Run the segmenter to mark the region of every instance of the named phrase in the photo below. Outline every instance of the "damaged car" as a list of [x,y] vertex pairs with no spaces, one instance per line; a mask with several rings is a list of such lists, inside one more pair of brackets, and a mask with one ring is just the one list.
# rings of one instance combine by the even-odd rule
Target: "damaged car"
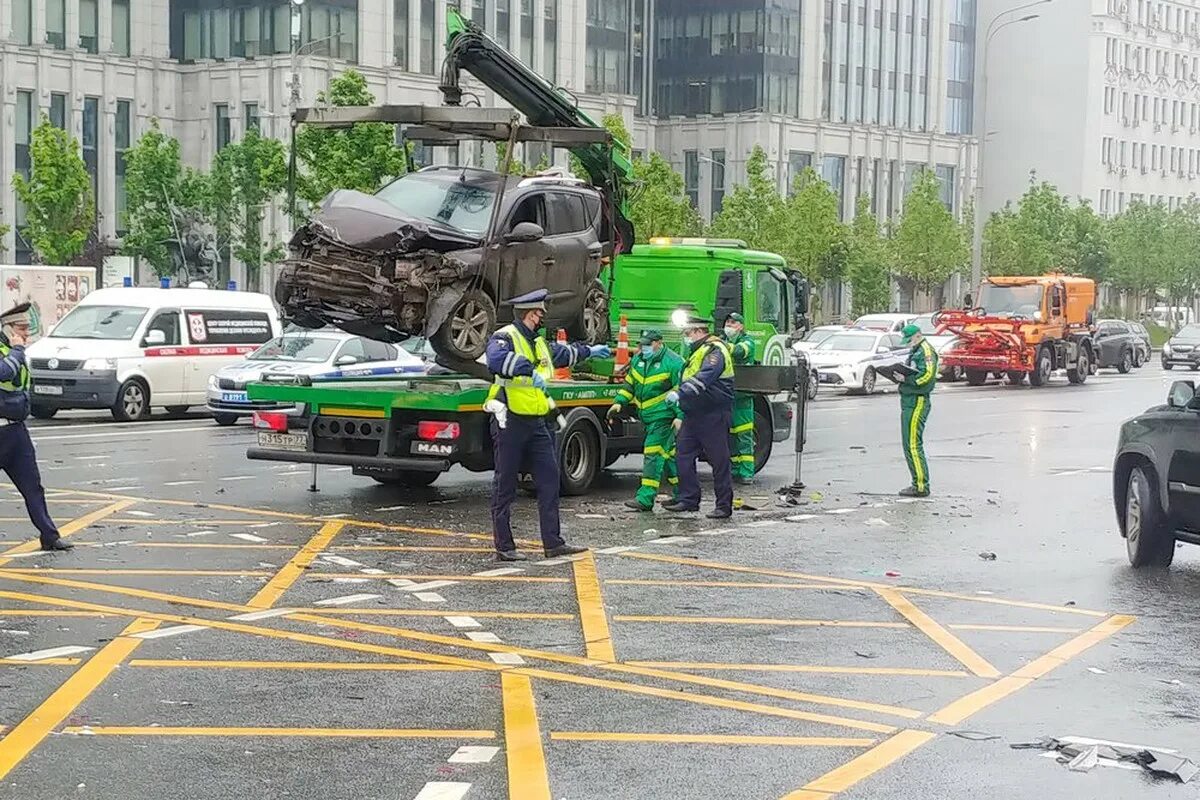
[[564,327],[572,338],[597,343],[608,339],[608,297],[599,275],[612,254],[600,193],[581,181],[560,175],[508,176],[472,167],[427,167],[394,180],[373,195],[342,189],[328,195],[310,221],[295,232],[276,287],[276,297],[288,318],[305,327],[332,325],[354,334],[396,343],[412,336],[428,338],[436,352],[450,361],[472,362],[481,356],[491,333],[512,314],[505,300],[542,287],[549,289],[546,331]]

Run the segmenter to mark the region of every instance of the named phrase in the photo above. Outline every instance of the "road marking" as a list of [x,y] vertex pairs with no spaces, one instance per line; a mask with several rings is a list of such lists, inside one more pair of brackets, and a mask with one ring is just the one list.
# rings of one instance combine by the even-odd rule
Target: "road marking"
[[509,800],[551,800],[549,782],[531,681],[529,677],[504,671],[501,675],[506,756],[508,769]]
[[905,668],[874,668],[810,665],[744,664],[701,662],[676,662],[630,661],[625,663],[634,666],[654,668],[723,671],[743,671],[786,672],[828,674],[848,674],[933,677],[970,677],[966,671]]
[[220,481],[226,482],[230,482],[250,480],[254,480],[257,476],[245,475],[238,476],[231,476],[219,478]]
[[1114,615],[1085,632],[1036,659],[1008,676],[953,702],[928,717],[931,722],[952,725],[958,724],[979,711],[1021,689],[1134,622],[1137,618],[1127,615]]
[[196,480],[181,480],[177,481],[163,482],[163,486],[177,487],[181,486],[196,485],[203,482]]
[[613,620],[619,622],[709,624],[757,625],[767,625],[813,627],[885,628],[898,629],[909,629],[909,624],[898,622],[786,619],[754,618],[694,617],[632,615],[616,615]]
[[1004,625],[969,624],[950,624],[945,627],[954,630],[962,630],[1004,632],[1039,633],[1053,633],[1064,634],[1081,632],[1081,628],[1032,626]]
[[725,735],[693,734],[603,732],[552,732],[549,739],[559,741],[578,741],[601,742],[679,744],[752,745],[769,745],[803,747],[843,747],[866,748],[876,744],[876,740],[867,738],[807,737],[793,736]]
[[858,509],[848,508],[840,508],[838,509],[834,509],[826,510],[824,513],[828,515],[843,515],[853,513]]
[[425,592],[454,585],[458,582],[451,580],[437,580],[418,584],[413,584],[405,588],[407,591],[418,592]]
[[510,568],[499,568],[473,573],[473,577],[496,577],[514,575],[525,571],[521,568]]
[[376,576],[383,575],[387,574],[385,570],[380,569],[376,568],[364,568],[360,571],[366,575]]
[[249,727],[180,727],[158,726],[68,726],[62,732],[69,734],[127,736],[189,736],[212,737],[246,736],[255,737],[321,737],[344,738],[380,738],[493,739],[497,735],[491,730],[385,729],[301,728]]
[[608,622],[601,588],[593,555],[589,552],[572,564],[580,621],[588,658],[611,662],[617,661]]
[[598,550],[596,552],[603,554],[614,554],[631,551],[637,548],[634,546],[615,546]]
[[111,569],[75,568],[51,568],[32,570],[21,568],[9,568],[9,572],[17,574],[35,573],[40,574],[75,575],[129,575],[162,577],[167,576],[228,577],[261,577],[271,574],[265,572],[249,570],[190,570],[168,569]]
[[34,610],[30,609],[0,609],[0,617],[61,617],[65,618],[72,617],[109,617],[114,615],[99,612],[83,611],[52,610],[40,609]]
[[[348,558],[336,555],[323,554],[319,557],[324,561],[337,565],[347,567],[364,567],[361,563]],[[382,569],[379,574],[383,574]]]
[[[61,537],[68,537],[100,521],[136,504],[135,500],[130,499],[115,502],[70,521],[59,527]],[[38,551],[40,547],[38,540],[32,540],[11,548],[0,555],[0,567],[4,566],[15,555]]]
[[374,594],[353,594],[344,596],[325,599],[324,600],[316,601],[315,605],[322,606],[337,606],[377,599],[382,595]]
[[146,659],[133,659],[128,662],[129,667],[159,668],[208,669],[311,670],[338,671],[475,671],[475,668],[448,664],[380,662],[348,662],[268,661],[206,660],[179,659],[175,660]]
[[470,640],[477,642],[502,643],[502,641],[498,635],[492,632],[484,631],[472,631],[465,634]]
[[144,640],[166,638],[172,636],[206,630],[205,626],[192,624],[186,624],[177,626],[162,628],[137,634],[134,637]]
[[521,656],[510,652],[491,652],[487,654],[489,658],[497,664],[514,666],[523,665],[527,663]]
[[340,577],[332,579],[334,583],[351,584],[360,584],[369,583],[371,579],[364,577]]
[[422,602],[445,602],[445,598],[441,594],[434,592],[417,592],[412,595]]
[[448,615],[444,617],[450,624],[457,628],[479,628],[483,626],[477,620],[470,616],[464,616]]
[[491,746],[465,745],[458,748],[448,759],[448,763],[489,763],[499,752],[500,748]]
[[663,544],[686,543],[693,541],[690,537],[682,536],[668,536],[647,541],[646,544]]
[[11,728],[0,742],[0,778],[6,776],[19,764],[99,686],[142,642],[131,635],[158,627],[159,622],[151,619],[137,618],[116,637],[71,674],[45,701],[20,722]]
[[415,797],[414,800],[463,800],[473,784],[461,782],[428,782]]
[[918,608],[898,591],[881,587],[875,591],[903,617],[962,664],[975,675],[986,678],[996,678],[1000,676],[1000,672],[980,655]]
[[[73,658],[58,658],[44,659],[34,662],[12,661],[6,658],[0,658],[0,665],[39,666],[72,666],[81,663],[83,659]],[[0,726],[0,733],[3,733],[4,726]]]
[[259,608],[268,608],[274,605],[295,582],[311,565],[316,556],[327,548],[346,524],[341,522],[330,522],[321,526],[315,534],[248,602],[248,606]]
[[410,506],[398,505],[394,506],[380,507],[375,509],[376,512],[391,512],[408,509]]
[[269,540],[253,534],[243,533],[234,533],[230,535],[230,537],[254,543],[267,543]]
[[414,584],[414,581],[406,579],[388,579],[385,581],[396,588],[405,589]]
[[4,660],[12,662],[36,662],[48,659],[63,657],[91,651],[96,648],[86,646],[63,646],[7,656]]
[[138,437],[184,433],[192,431],[205,430],[205,425],[181,428],[127,431],[110,431],[101,433],[30,437],[36,442],[103,439],[107,440],[120,437]]
[[471,617],[528,620],[571,620],[575,618],[574,614],[556,613],[477,611],[457,611],[384,608],[360,609],[346,609],[296,608],[296,612],[335,615],[342,614],[358,616],[436,616],[459,615],[466,619]]
[[227,619],[241,621],[256,621],[269,618],[287,615],[294,612],[296,609],[284,608],[268,609],[231,616]]
[[794,522],[801,522],[817,518],[818,515],[814,514],[800,514],[798,515],[792,515],[785,518],[787,521]]
[[[429,574],[401,575],[397,574],[373,575],[376,580],[403,580],[411,583],[415,581],[449,580],[456,582],[487,581],[507,582],[560,583],[568,583],[568,578],[555,577],[520,575],[473,575]],[[308,572],[307,578],[328,578],[343,577],[344,573],[332,572]]]
[[821,590],[830,590],[840,588],[834,585],[819,583],[778,583],[756,582],[715,581],[670,580],[649,579],[608,579],[603,582],[610,585],[655,586],[669,588],[689,589],[694,587],[713,588],[791,589],[800,590],[814,589]]
[[781,800],[826,800],[833,795],[845,791],[866,778],[892,764],[935,738],[936,734],[923,731],[903,730],[847,763],[829,772],[797,791],[788,794]]
[[149,512],[138,510],[130,510],[125,513],[131,516],[139,517],[144,518],[148,518],[153,516],[153,514]]

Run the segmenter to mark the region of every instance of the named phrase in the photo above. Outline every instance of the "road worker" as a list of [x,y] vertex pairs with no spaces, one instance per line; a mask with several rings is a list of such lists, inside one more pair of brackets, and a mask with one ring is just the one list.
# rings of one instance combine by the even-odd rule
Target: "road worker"
[[[755,472],[754,409],[753,396],[739,391],[735,395],[730,433],[733,438],[731,450],[733,480],[740,485],[752,485]],[[724,325],[724,340],[731,350],[735,367],[754,364],[756,354],[754,341],[745,331],[744,315],[735,312],[728,316]]]
[[912,347],[905,363],[913,374],[907,374],[898,385],[901,404],[901,429],[903,450],[913,483],[898,493],[905,497],[927,497],[930,493],[930,481],[929,470],[923,444],[923,436],[931,405],[931,395],[937,383],[938,367],[938,358],[936,350],[922,335],[917,325],[911,323],[902,329],[902,342]]

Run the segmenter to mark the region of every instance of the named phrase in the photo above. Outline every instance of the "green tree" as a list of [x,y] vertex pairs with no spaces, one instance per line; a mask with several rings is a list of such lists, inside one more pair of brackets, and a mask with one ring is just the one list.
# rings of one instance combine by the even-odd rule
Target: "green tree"
[[285,254],[282,244],[272,237],[269,241],[264,239],[262,225],[269,203],[281,193],[286,184],[287,170],[284,148],[278,140],[262,137],[255,128],[245,131],[241,140],[226,146],[218,153],[209,182],[207,202],[216,222],[220,241],[230,243],[233,256],[246,265],[249,289],[258,289],[262,264],[281,260]]
[[[905,202],[905,207],[892,240],[892,246],[897,273],[914,286],[926,292],[937,292],[948,279],[968,262],[970,254],[968,242],[963,229],[940,199],[940,182],[932,171],[921,169]],[[942,299],[935,296],[935,304]]]
[[776,250],[785,256],[793,266],[799,269],[812,281],[819,279],[837,281],[844,278],[850,251],[846,226],[841,223],[838,211],[839,199],[828,183],[810,167],[805,169],[797,178],[792,195],[784,202],[782,212],[777,218],[767,220],[767,224],[777,231]]
[[5,239],[12,228],[6,224],[0,223],[0,260],[3,260],[3,258],[7,252],[7,248],[5,244]]
[[775,182],[770,176],[766,153],[760,146],[755,145],[746,164],[747,179],[745,183],[737,185],[724,200],[721,211],[713,218],[709,231],[711,236],[745,240],[750,246],[765,250],[781,251],[779,247],[783,240],[781,224],[784,206]]
[[41,123],[33,132],[30,151],[31,167],[29,180],[19,174],[13,176],[13,186],[26,211],[26,225],[21,232],[43,264],[67,265],[82,251],[95,222],[95,209],[90,177],[80,153],[79,143],[66,132],[50,124],[48,117],[43,115]]
[[700,234],[701,222],[696,209],[692,206],[686,193],[683,179],[659,153],[652,153],[648,159],[639,159],[634,164],[634,175],[640,186],[639,192],[631,204],[631,220],[638,241],[643,242],[654,236],[684,236]]
[[[616,140],[624,143],[627,147],[632,145],[632,137],[621,114],[609,113],[602,117],[601,124]],[[569,164],[572,174],[580,178],[591,180],[594,184],[604,179],[606,176],[591,176],[577,157],[572,153],[569,158]]]
[[1030,187],[1015,206],[1008,204],[989,219],[984,232],[984,271],[991,275],[1034,275],[1057,270],[1084,274],[1102,281],[1110,261],[1107,225],[1084,200],[1075,205],[1052,184],[1031,179]]
[[866,314],[886,311],[890,303],[890,280],[886,240],[881,236],[877,219],[871,210],[869,196],[861,195],[857,199],[855,217],[850,225],[847,240],[848,245],[847,274],[851,287],[852,314],[856,317]]
[[[313,207],[334,189],[351,189],[374,194],[386,181],[406,173],[407,153],[395,144],[395,126],[383,123],[360,123],[348,128],[338,129],[303,126],[296,133],[295,146],[299,166],[296,189],[297,196]],[[375,99],[361,73],[351,69],[344,72],[331,81],[327,91],[318,93],[317,101],[340,107],[358,107],[374,105]]]
[[1095,213],[1088,201],[1082,200],[1072,209],[1068,229],[1066,230],[1067,240],[1063,263],[1064,271],[1081,274],[1100,282],[1105,281],[1109,272],[1112,259],[1109,228],[1106,220]]
[[1153,294],[1163,278],[1172,272],[1174,258],[1167,234],[1169,227],[1169,214],[1164,206],[1136,201],[1110,223],[1112,263],[1110,277],[1113,285],[1138,297],[1143,297],[1152,305]]

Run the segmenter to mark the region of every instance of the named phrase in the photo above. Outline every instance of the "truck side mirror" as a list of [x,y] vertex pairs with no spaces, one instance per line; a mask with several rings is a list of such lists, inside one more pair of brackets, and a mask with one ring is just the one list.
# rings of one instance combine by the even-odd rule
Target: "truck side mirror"
[[538,241],[544,237],[544,229],[536,223],[525,221],[516,224],[511,231],[504,235],[504,241],[507,243],[528,243]]
[[968,293],[964,295],[963,305],[965,309],[969,309],[974,307],[973,297],[971,293]]

